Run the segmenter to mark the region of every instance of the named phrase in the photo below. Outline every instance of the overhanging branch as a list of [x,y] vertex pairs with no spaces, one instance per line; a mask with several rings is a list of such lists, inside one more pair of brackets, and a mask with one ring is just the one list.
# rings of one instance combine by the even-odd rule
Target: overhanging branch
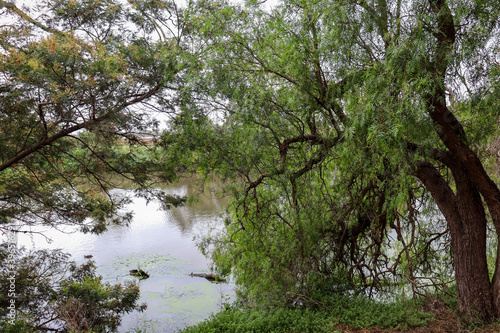
[[158,84],[157,86],[145,93],[137,97],[118,106],[113,112],[109,112],[101,116],[89,120],[62,130],[51,136],[45,136],[35,144],[28,148],[23,150],[13,157],[0,165],[0,171],[2,171],[21,161],[21,160],[47,146],[52,144],[58,140],[69,135],[70,134],[82,129],[87,129],[92,127],[111,117],[113,113],[124,109],[129,106],[142,101],[150,97],[159,91],[160,87]]

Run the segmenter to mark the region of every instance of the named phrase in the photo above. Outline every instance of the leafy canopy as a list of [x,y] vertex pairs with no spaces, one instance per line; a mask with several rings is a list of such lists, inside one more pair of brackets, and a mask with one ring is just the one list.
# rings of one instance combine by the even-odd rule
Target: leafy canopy
[[[199,1],[191,9],[188,18],[193,27],[196,50],[203,55],[203,68],[189,72],[190,86],[185,88],[182,112],[171,124],[173,129],[162,136],[171,156],[181,156],[175,149],[193,148],[191,155],[183,154],[179,162],[206,174],[215,173],[227,180],[234,196],[224,232],[206,239],[202,247],[211,253],[216,267],[224,273],[232,272],[247,294],[249,301],[294,303],[299,299],[305,302],[318,291],[375,295],[400,287],[418,294],[429,288],[441,288],[453,280],[448,226],[416,173],[417,166],[427,162],[434,166],[454,190],[455,185],[449,169],[438,158],[445,147],[432,116],[433,96],[442,94],[452,113],[445,119],[484,162],[488,164],[485,147],[498,132],[498,62],[498,2],[455,1],[440,12],[432,1],[282,1],[270,11],[253,2],[240,6],[224,2]],[[442,37],[449,13],[459,28],[454,46],[447,46]]]
[[[182,68],[181,26],[169,27],[177,30],[178,34],[170,32],[157,39],[144,22],[136,22],[138,17],[153,12],[153,7],[148,2],[136,2],[133,6],[114,1],[81,1],[51,0],[34,4],[23,11],[10,2],[0,1],[0,9],[9,22],[0,28],[0,51],[2,55],[0,68],[0,224],[18,220],[23,227],[40,223],[52,225],[69,224],[81,226],[83,231],[102,232],[108,223],[127,223],[131,216],[117,213],[127,200],[111,194],[108,189],[118,186],[110,175],[119,175],[134,183],[138,189],[148,189],[160,178],[164,181],[174,179],[172,168],[143,137],[149,140],[157,134],[159,122],[152,116],[152,112],[171,112],[178,83],[177,75]],[[156,13],[169,13],[174,9],[171,5]]]

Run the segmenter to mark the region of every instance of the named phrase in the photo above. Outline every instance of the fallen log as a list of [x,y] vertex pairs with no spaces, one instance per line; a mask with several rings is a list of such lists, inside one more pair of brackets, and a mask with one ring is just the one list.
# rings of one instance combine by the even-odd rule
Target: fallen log
[[201,277],[206,279],[210,281],[219,282],[226,282],[226,279],[223,278],[216,275],[212,273],[207,274],[205,273],[192,273],[188,275],[192,277]]

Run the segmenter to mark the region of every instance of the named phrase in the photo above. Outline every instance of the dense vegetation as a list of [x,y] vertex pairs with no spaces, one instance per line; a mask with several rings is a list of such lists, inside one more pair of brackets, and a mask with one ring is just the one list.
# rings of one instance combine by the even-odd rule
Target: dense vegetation
[[176,46],[162,41],[153,42],[145,37],[144,26],[126,28],[127,22],[139,15],[140,7],[134,10],[112,1],[80,2],[55,0],[42,2],[29,10],[37,17],[36,21],[11,3],[2,1],[0,4],[8,24],[2,26],[0,45],[2,51],[0,101],[1,105],[0,178],[2,223],[12,219],[22,221],[23,225],[63,223],[81,225],[85,231],[101,232],[111,220],[118,223],[128,220],[116,215],[123,202],[107,193],[103,196],[79,185],[92,183],[105,190],[113,186],[103,175],[118,173],[145,188],[150,186],[157,165],[161,164],[161,158],[143,160],[136,150],[118,150],[112,146],[122,143],[136,145],[141,143],[139,134],[157,129],[158,121],[151,117],[147,102],[161,105],[167,103],[157,92],[168,90],[178,69],[175,60]]
[[357,298],[343,297],[336,295],[321,298],[321,308],[278,308],[272,311],[268,311],[260,309],[238,309],[230,306],[224,311],[218,313],[211,318],[196,326],[187,328],[181,332],[190,333],[201,332],[205,333],[214,332],[260,332],[264,333],[279,332],[302,333],[306,332],[325,333],[342,332],[342,327],[348,327],[352,329],[367,329],[371,328],[386,329],[394,328],[406,331],[412,328],[426,325],[431,320],[432,315],[418,310],[414,304],[399,302],[384,304],[363,297]]
[[[458,290],[458,311],[466,318],[494,319],[499,308],[497,263],[488,267],[487,245],[487,226],[491,221],[492,239],[496,239],[500,191],[485,169],[488,163],[485,146],[497,134],[498,89],[497,38],[499,4],[495,3],[430,1],[405,3],[399,1],[305,2],[285,1],[270,13],[253,4],[245,8],[217,3],[200,3],[199,12],[193,15],[200,44],[206,46],[205,69],[192,74],[196,84],[190,94],[191,102],[175,124],[182,138],[165,136],[171,141],[196,138],[203,148],[193,154],[200,167],[240,181],[233,183],[234,199],[223,236],[213,238],[212,258],[222,273],[232,272],[251,302],[284,304],[309,301],[317,291],[351,293],[371,296],[397,292],[397,286],[410,288],[415,295],[442,288],[453,280]],[[218,107],[223,123],[215,122],[207,112],[207,104]]]
[[[21,8],[10,2],[1,0],[0,5],[0,133],[0,232],[8,237],[9,246],[0,249],[2,263],[9,258],[10,265],[2,265],[0,294],[2,330],[11,332],[68,330],[104,332],[117,330],[123,313],[137,309],[138,286],[110,286],[102,282],[91,265],[75,266],[67,264],[68,257],[59,253],[14,253],[10,237],[15,239],[15,233],[38,232],[37,226],[74,226],[85,232],[101,233],[111,224],[128,224],[132,215],[122,210],[127,198],[114,195],[109,189],[119,186],[114,180],[125,179],[134,184],[138,194],[148,197],[159,197],[166,205],[183,203],[177,198],[167,196],[153,187],[156,182],[173,179],[174,173],[155,149],[146,142],[158,129],[158,121],[150,116],[152,110],[170,111],[165,92],[176,88],[174,77],[180,69],[176,63],[177,44],[171,40],[153,40],[148,37],[150,28],[142,18],[154,9],[141,2],[132,7],[113,1],[74,1],[56,0],[44,1]],[[7,310],[7,304],[17,316],[15,326]]]
[[[498,136],[500,67],[498,62],[500,1],[469,0],[359,1],[283,0],[271,8],[253,0],[239,6],[225,1],[190,1],[183,10],[171,1],[151,0],[132,1],[127,5],[112,1],[47,0],[35,20],[10,3],[0,0],[3,10],[19,19],[1,29],[0,213],[2,227],[14,221],[26,226],[42,222],[55,225],[70,222],[93,232],[103,231],[108,223],[127,221],[115,215],[121,205],[107,192],[103,195],[77,186],[86,177],[107,188],[100,176],[111,171],[124,174],[145,189],[153,179],[174,179],[175,171],[194,172],[207,178],[213,175],[224,181],[233,198],[223,232],[208,236],[200,246],[213,260],[215,270],[222,275],[232,274],[240,288],[239,304],[242,308],[281,309],[318,306],[324,297],[373,298],[379,301],[412,298],[456,288],[457,311],[464,322],[493,321],[500,316],[500,258],[497,254],[500,231],[500,193],[492,167],[494,159],[487,147]],[[136,134],[156,125],[147,121],[147,110],[171,114],[169,125],[150,154],[143,155],[107,144],[121,137],[140,144]],[[234,310],[220,316],[245,316],[246,311]]]
[[[80,265],[68,260],[70,256],[59,251],[38,250],[27,253],[23,248],[15,252],[16,272],[0,276],[0,316],[10,318],[0,322],[0,329],[6,333],[52,331],[60,327],[65,327],[69,330],[79,332],[85,331],[104,332],[115,331],[120,324],[122,314],[134,310],[144,311],[145,305],[140,306],[136,304],[139,298],[139,288],[135,283],[130,282],[123,285],[119,284],[113,285],[101,282],[101,277],[96,274],[94,264],[90,261]],[[11,277],[15,277],[15,307],[17,311],[15,318],[9,317],[10,296],[8,298]],[[8,264],[8,252],[3,247],[0,252],[0,264],[5,268]]]

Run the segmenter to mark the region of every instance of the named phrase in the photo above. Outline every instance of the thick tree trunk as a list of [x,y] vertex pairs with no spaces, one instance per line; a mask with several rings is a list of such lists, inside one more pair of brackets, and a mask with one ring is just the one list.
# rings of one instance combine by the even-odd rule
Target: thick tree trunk
[[[479,319],[487,322],[495,318],[495,311],[493,301],[493,296],[487,268],[486,257],[486,233],[482,226],[475,227],[471,227],[472,221],[478,222],[474,217],[475,213],[471,213],[463,218],[462,228],[457,228],[456,232],[452,232],[452,240],[454,264],[456,284],[458,297],[458,310],[463,320],[475,322]],[[468,205],[459,205],[460,210],[466,210]]]
[[[476,153],[455,133],[456,124],[460,124],[454,116],[447,108],[444,104],[435,102],[431,116],[440,127],[439,135],[442,141],[449,150],[444,162],[449,168],[453,170],[453,164],[460,163],[463,167],[464,175],[482,197],[489,211],[498,239],[500,239],[500,189],[488,175]],[[497,258],[492,284],[493,293],[496,315],[496,317],[500,317],[500,248],[497,248]],[[472,226],[476,226],[478,222],[470,221]],[[484,207],[482,202],[476,204],[482,207]]]
[[456,283],[458,294],[458,309],[463,319],[467,321],[473,321],[482,320],[489,321],[496,317],[492,290],[489,278],[486,258],[486,217],[480,194],[469,179],[461,166],[457,163],[451,167],[455,180],[457,194],[453,193],[451,188],[434,166],[429,163],[420,163],[417,170],[417,175],[432,194],[439,208],[445,217],[452,237],[452,245]]
[[[446,165],[452,171],[456,187],[456,196],[446,182],[432,165],[419,166],[417,173],[435,199],[446,218],[452,237],[456,278],[460,310],[470,319],[474,319],[474,312],[482,319],[489,320],[500,316],[500,261],[498,257],[492,286],[489,279],[486,261],[486,225],[485,208],[482,201],[484,199],[498,235],[500,235],[500,190],[485,171],[480,159],[466,142],[464,129],[456,117],[447,107],[445,90],[446,75],[455,44],[455,20],[446,0],[429,0],[432,9],[435,13],[437,21],[435,58],[429,61],[432,75],[436,78],[433,91],[427,98],[429,105],[429,114],[437,128],[438,135],[447,149],[445,156],[435,158]],[[431,183],[431,178],[440,179],[437,185]],[[452,206],[456,209],[455,214],[449,211]],[[443,196],[443,186],[447,188]]]
[[450,227],[453,241],[454,262],[459,304],[459,311],[467,318],[474,321],[476,315],[479,319],[488,321],[495,318],[495,309],[487,265],[486,242],[486,216],[480,194],[464,171],[459,167],[453,172],[457,189],[457,207],[461,220],[461,225]]

